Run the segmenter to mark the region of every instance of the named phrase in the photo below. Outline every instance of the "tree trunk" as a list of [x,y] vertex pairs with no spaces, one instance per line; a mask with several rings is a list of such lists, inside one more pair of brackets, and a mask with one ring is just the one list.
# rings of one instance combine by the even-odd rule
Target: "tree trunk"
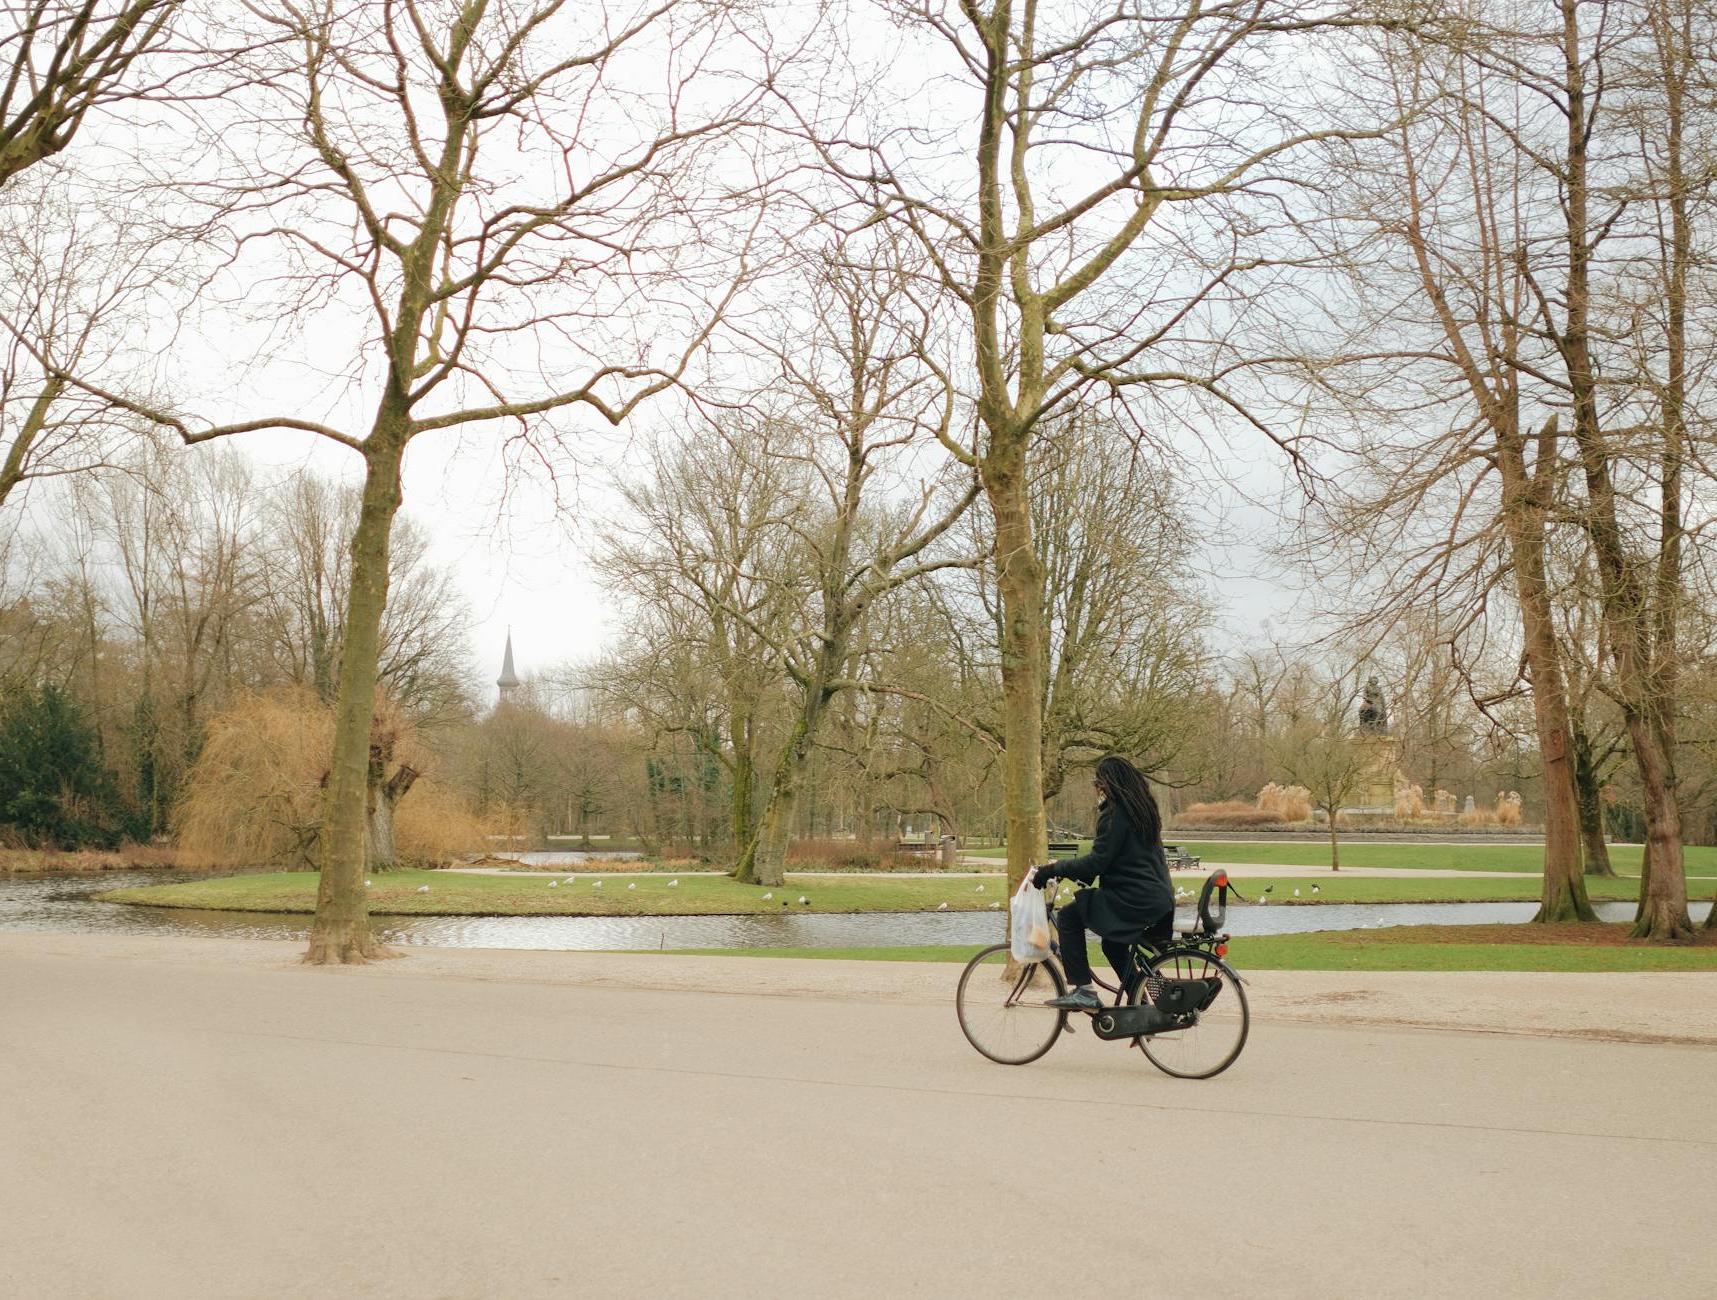
[[[1545,855],[1540,909],[1532,920],[1543,923],[1597,920],[1584,884],[1567,694],[1545,573],[1544,528],[1546,506],[1540,484],[1526,474],[1523,444],[1517,433],[1499,439],[1497,461],[1502,479],[1504,524],[1509,543],[1544,778],[1545,796]],[[1548,472],[1556,425],[1548,422],[1539,436],[1540,477]]]
[[1632,936],[1659,941],[1684,941],[1695,937],[1688,906],[1680,815],[1671,762],[1660,746],[1658,737],[1643,717],[1631,716],[1628,721],[1644,792],[1647,833],[1643,857],[1650,870],[1642,868],[1641,895]]
[[402,764],[390,779],[380,780],[382,767],[373,767],[368,812],[367,854],[370,870],[389,871],[398,865],[394,831],[396,807],[421,774],[408,765]]
[[995,549],[1002,614],[999,644],[1002,683],[1004,748],[1001,757],[1004,809],[1007,827],[1007,878],[1010,898],[1031,866],[1047,860],[1048,846],[1042,779],[1042,677],[1045,649],[1041,564],[1035,551],[1024,462],[1024,438],[997,447],[983,464],[983,481],[995,521]]
[[733,754],[732,783],[730,810],[730,830],[733,844],[743,852],[751,843],[755,834],[752,812],[755,795],[756,765],[754,751],[755,744],[753,723],[749,713],[735,714],[731,735]]
[[388,954],[371,935],[364,884],[369,754],[378,665],[381,623],[387,597],[391,525],[401,501],[400,466],[404,442],[404,412],[387,399],[365,447],[366,471],[358,521],[351,544],[351,585],[348,595],[336,714],[336,725],[324,829],[317,907],[304,960],[313,964],[357,964]]
[[1579,822],[1584,861],[1584,875],[1615,878],[1616,873],[1611,862],[1603,827],[1601,786],[1593,759],[1589,740],[1582,730],[1576,729],[1573,738],[1574,769]]
[[1338,832],[1336,818],[1336,809],[1332,807],[1327,810],[1329,821],[1329,833],[1331,853],[1331,871],[1339,871],[1339,857]]
[[807,755],[820,727],[830,693],[822,683],[813,683],[778,762],[769,799],[756,833],[739,860],[734,876],[739,882],[767,886],[778,886],[784,883],[785,855],[790,839],[801,774]]

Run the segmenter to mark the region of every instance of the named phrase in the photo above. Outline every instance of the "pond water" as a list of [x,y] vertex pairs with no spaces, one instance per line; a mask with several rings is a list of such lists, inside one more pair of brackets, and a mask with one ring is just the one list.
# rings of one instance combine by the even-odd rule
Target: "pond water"
[[[385,942],[402,945],[545,950],[983,945],[1003,939],[1003,917],[997,912],[938,913],[806,914],[634,918],[606,917],[376,917],[374,926]],[[93,892],[197,877],[161,873],[119,872],[90,876],[0,876],[0,931],[48,931],[303,940],[311,918],[303,915],[137,907],[96,902],[86,897]],[[1470,924],[1526,921],[1536,909],[1531,903],[1447,903],[1435,904],[1231,906],[1226,929],[1237,936],[1422,924]],[[1627,920],[1633,915],[1632,903],[1606,903],[1597,908],[1605,920]],[[1696,921],[1704,918],[1712,905],[1700,902],[1691,908]],[[1181,913],[1179,924],[1191,925],[1191,913]]]

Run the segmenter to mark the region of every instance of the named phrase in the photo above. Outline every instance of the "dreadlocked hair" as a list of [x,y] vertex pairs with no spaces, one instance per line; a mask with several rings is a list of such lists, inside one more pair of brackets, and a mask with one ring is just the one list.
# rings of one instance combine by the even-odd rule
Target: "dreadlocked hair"
[[1120,808],[1148,846],[1159,844],[1161,840],[1161,821],[1158,807],[1144,776],[1137,767],[1124,757],[1112,755],[1100,760],[1096,766],[1095,779],[1102,788],[1107,798]]

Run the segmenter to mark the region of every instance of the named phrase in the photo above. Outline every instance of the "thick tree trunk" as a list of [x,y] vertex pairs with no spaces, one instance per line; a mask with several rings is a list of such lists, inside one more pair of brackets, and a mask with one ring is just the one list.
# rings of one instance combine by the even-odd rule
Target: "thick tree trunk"
[[1688,907],[1680,814],[1671,762],[1661,747],[1658,736],[1643,718],[1629,717],[1629,729],[1644,790],[1647,833],[1644,857],[1651,869],[1642,872],[1641,893],[1633,937],[1664,941],[1685,941],[1695,935]]
[[784,882],[786,853],[790,839],[793,813],[796,806],[799,768],[805,748],[804,722],[802,717],[797,723],[778,764],[771,795],[755,834],[742,853],[734,874],[738,882],[763,886],[781,886]]
[[995,551],[1002,616],[999,643],[1002,682],[1004,751],[1001,756],[1004,811],[1006,816],[1008,889],[1010,897],[1031,866],[1047,859],[1048,847],[1042,776],[1042,673],[1046,657],[1041,565],[1034,547],[1022,439],[1019,444],[995,450],[983,465],[983,480],[995,522]]
[[378,667],[381,622],[387,598],[391,525],[401,501],[400,466],[404,442],[404,414],[385,405],[365,446],[366,472],[358,521],[351,545],[351,584],[348,596],[327,807],[322,838],[321,872],[316,911],[304,960],[311,964],[359,963],[390,954],[375,941],[370,929],[364,881],[370,737]]
[[1615,878],[1616,873],[1611,862],[1603,827],[1602,802],[1602,786],[1598,777],[1589,739],[1578,729],[1574,735],[1573,748],[1577,806],[1584,861],[1584,875]]
[[[1653,722],[1669,716],[1654,691],[1652,643],[1655,637],[1646,593],[1627,556],[1620,528],[1610,451],[1601,418],[1589,315],[1591,300],[1592,225],[1589,220],[1588,146],[1593,111],[1585,91],[1578,0],[1561,0],[1566,82],[1567,157],[1564,205],[1568,269],[1564,293],[1565,319],[1558,343],[1568,378],[1574,434],[1586,488],[1584,522],[1600,580],[1600,598],[1615,669],[1615,681],[1644,789],[1647,840],[1636,938],[1673,939],[1690,936],[1676,791],[1673,752],[1662,745],[1662,733]],[[1660,537],[1660,563],[1670,559],[1663,548],[1678,546],[1678,535]]]
[[1331,871],[1339,871],[1339,856],[1338,833],[1336,821],[1336,811],[1333,807],[1328,810],[1329,824],[1329,834],[1331,853]]
[[[1545,795],[1545,856],[1540,908],[1533,921],[1547,923],[1597,920],[1584,883],[1567,692],[1545,573],[1544,529],[1545,507],[1538,486],[1526,473],[1523,448],[1517,434],[1500,440],[1498,462],[1502,479],[1504,524],[1509,543],[1543,772]],[[1540,437],[1539,458],[1550,456],[1554,425],[1547,425]]]
[[382,766],[373,766],[368,810],[367,843],[368,861],[372,871],[392,870],[398,864],[394,830],[396,807],[421,774],[408,765],[402,764],[390,779],[381,780]]
[[777,763],[769,799],[756,833],[740,859],[734,875],[739,882],[776,887],[784,883],[785,856],[790,840],[796,804],[807,757],[819,731],[832,693],[826,685],[828,676],[821,676],[807,687],[804,703]]

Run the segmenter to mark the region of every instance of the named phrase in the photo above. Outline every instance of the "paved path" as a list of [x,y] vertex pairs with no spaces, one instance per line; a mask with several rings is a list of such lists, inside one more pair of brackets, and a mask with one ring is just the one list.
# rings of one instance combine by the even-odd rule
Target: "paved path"
[[[1511,877],[1538,879],[1542,872],[1481,871],[1442,869],[1349,867],[1333,873],[1327,866],[1285,865],[1262,863],[1228,863],[1208,859],[1195,869],[1171,871],[1177,879],[1202,879],[1220,866],[1236,877],[1313,878],[1466,878]],[[837,878],[859,874],[879,878],[930,878],[981,879],[1002,875],[1002,865],[994,860],[966,857],[959,864],[970,869],[962,871],[835,873],[793,870],[787,873],[794,877],[819,877]],[[445,868],[449,873],[570,879],[578,876],[603,877],[619,874],[644,874],[618,866],[598,871],[554,870],[523,870],[473,867]],[[729,873],[716,871],[686,871],[673,873],[682,876],[717,876]],[[657,871],[646,874],[668,874]]]
[[[1293,999],[1317,982],[1260,979],[1256,1038],[1234,1071],[1206,1084],[1170,1081],[1126,1050],[1078,1033],[1030,1068],[993,1067],[964,1045],[943,997],[954,968],[857,969],[842,963],[438,952],[354,971],[294,968],[286,945],[8,934],[0,947],[0,1295],[71,1297],[957,1296],[1139,1292],[1257,1297],[1710,1295],[1709,1207],[1717,1190],[1716,1048],[1434,1031],[1288,1019]],[[1514,984],[1522,1001],[1586,1000],[1594,980],[1624,980],[1611,1011],[1646,986],[1623,977],[1542,977]],[[1687,1009],[1711,1005],[1712,978],[1665,976],[1651,986]],[[592,986],[625,980],[716,982],[735,991]]]

